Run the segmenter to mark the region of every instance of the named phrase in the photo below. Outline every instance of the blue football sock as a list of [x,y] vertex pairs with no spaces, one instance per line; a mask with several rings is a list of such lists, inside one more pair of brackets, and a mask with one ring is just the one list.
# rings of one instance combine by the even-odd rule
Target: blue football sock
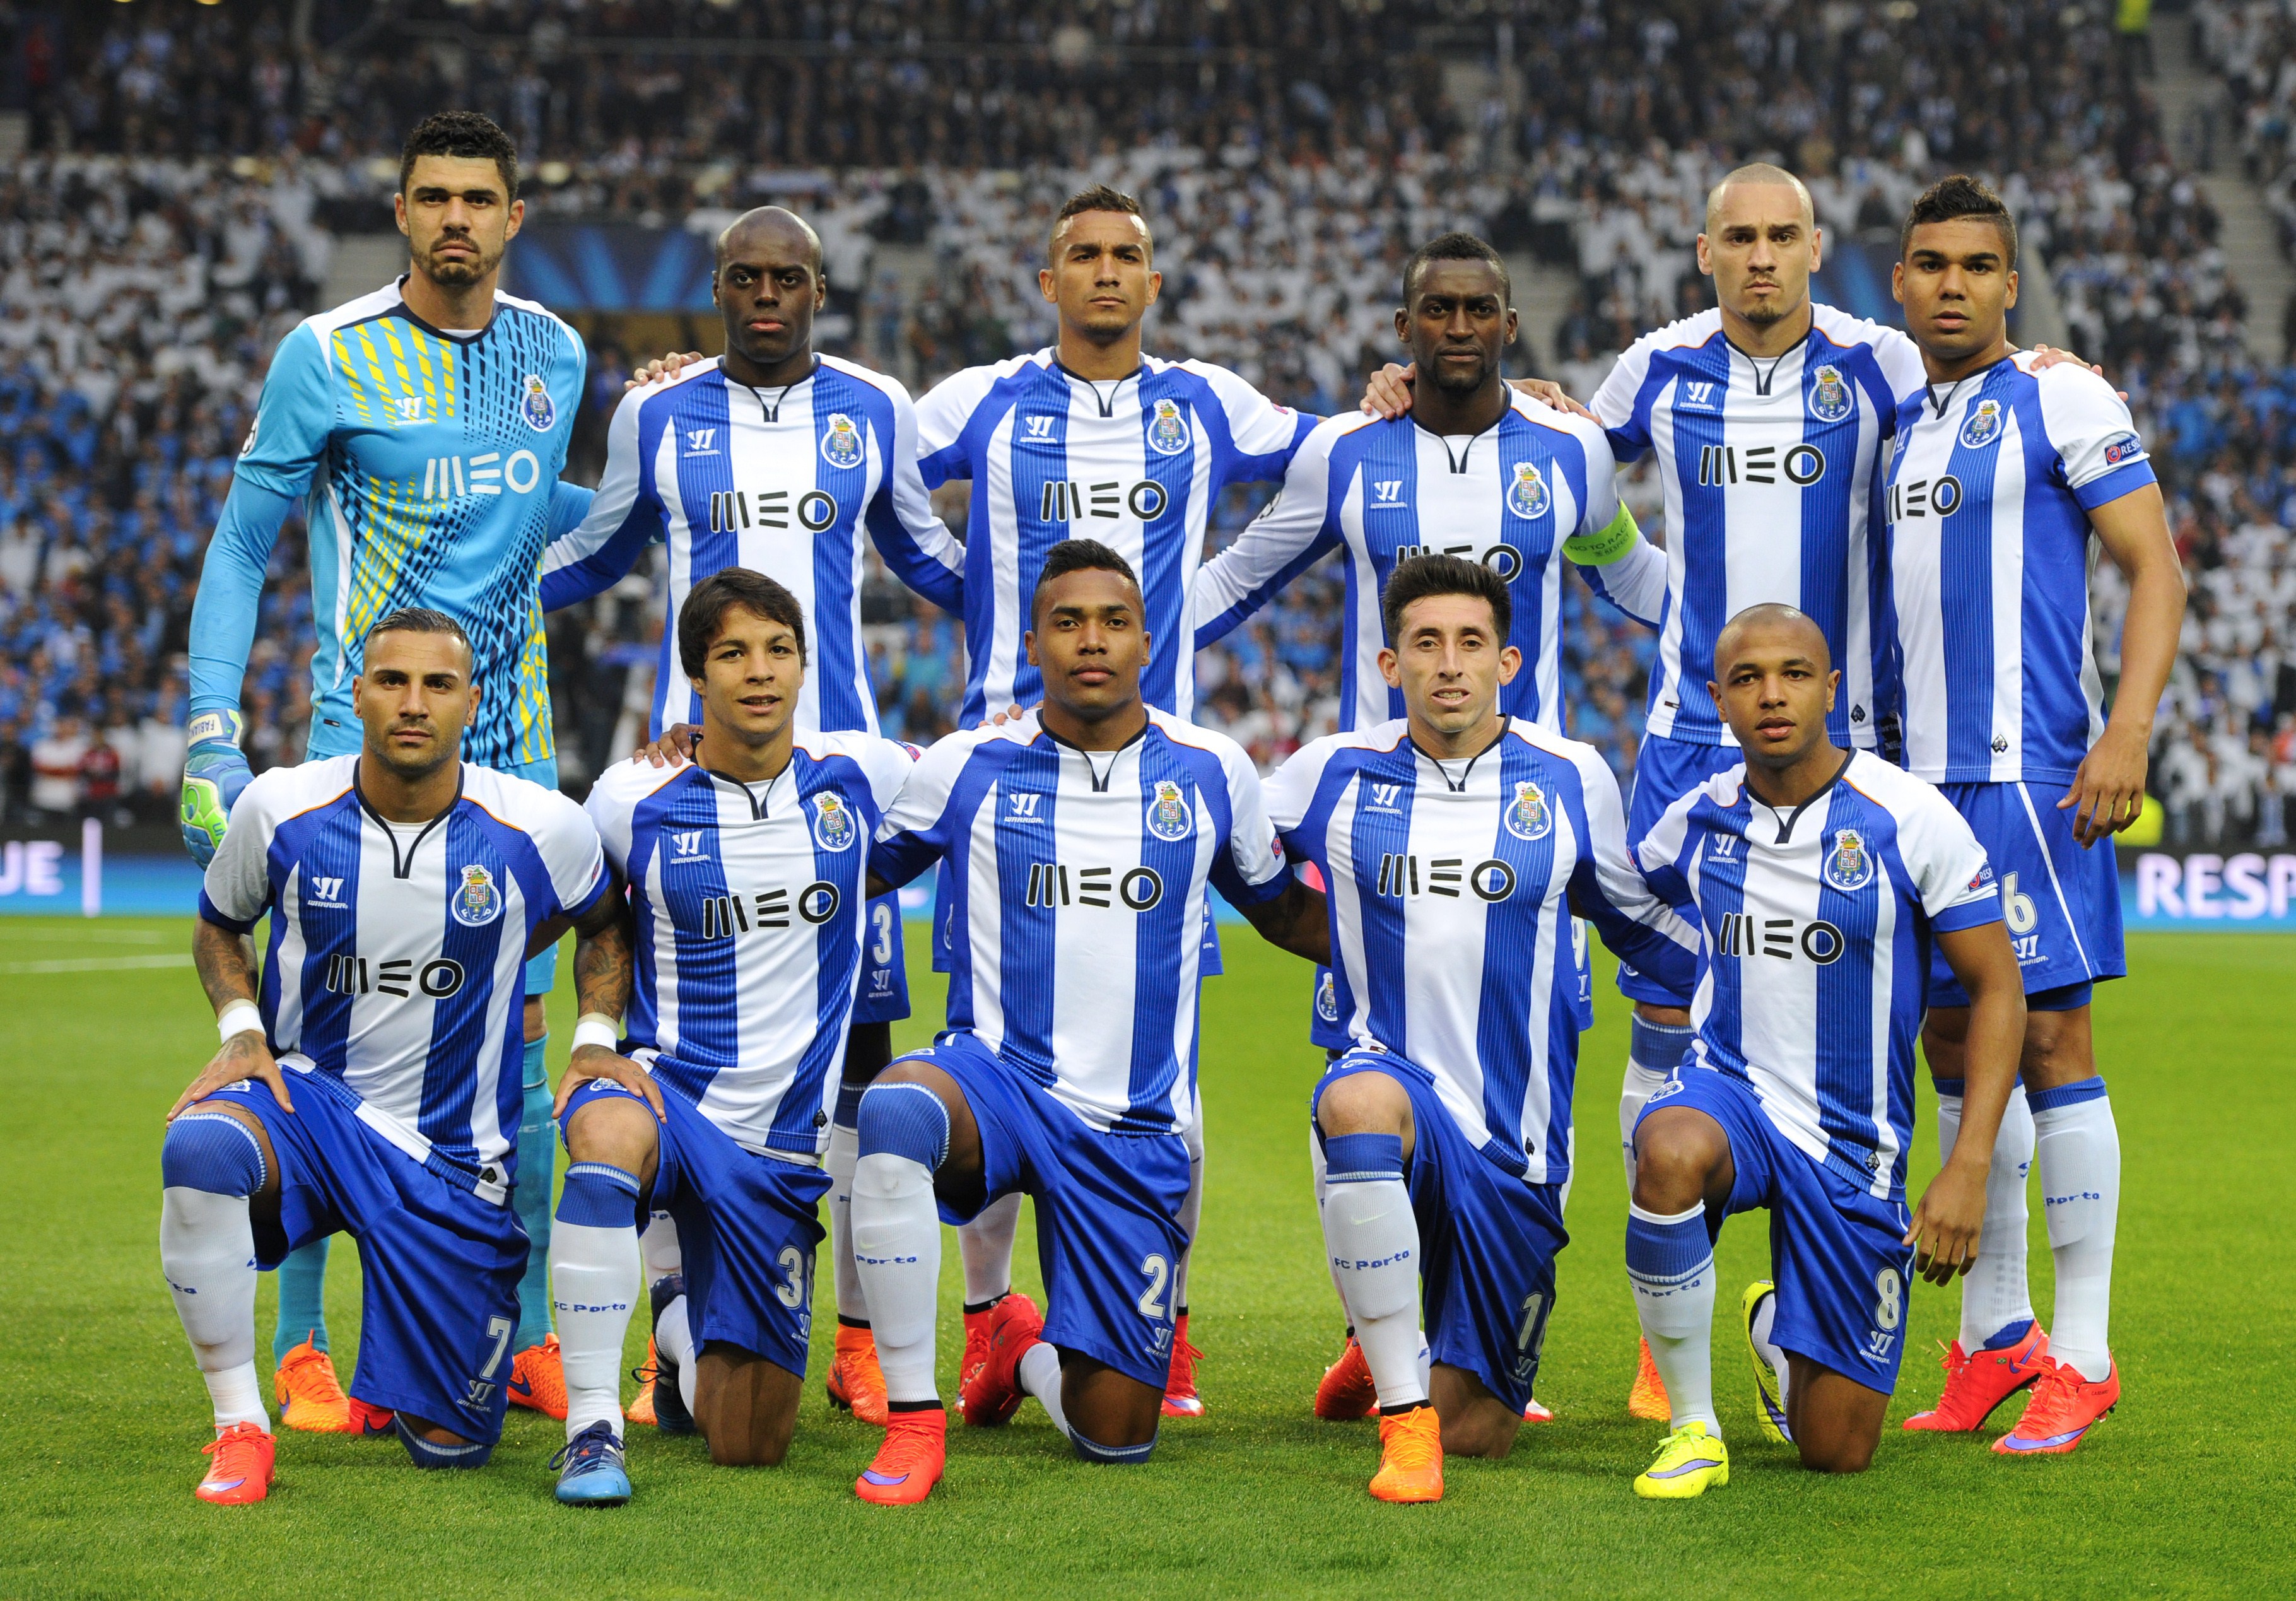
[[547,1034],[525,1045],[523,1112],[519,1137],[519,1178],[514,1195],[514,1208],[529,1237],[527,1268],[519,1285],[519,1324],[512,1350],[522,1351],[540,1343],[553,1329],[548,1274],[554,1167],[559,1141],[552,1110],[554,1098],[544,1062]]
[[324,1309],[324,1292],[330,1238],[324,1236],[290,1253],[277,1268],[278,1317],[274,1342],[275,1367],[293,1347],[308,1338],[317,1350],[328,1351],[329,1343]]

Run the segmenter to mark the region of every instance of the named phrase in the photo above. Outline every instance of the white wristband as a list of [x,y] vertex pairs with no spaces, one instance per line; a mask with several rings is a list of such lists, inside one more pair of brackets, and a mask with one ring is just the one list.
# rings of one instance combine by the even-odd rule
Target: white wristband
[[217,1016],[217,1028],[220,1040],[226,1044],[239,1034],[249,1031],[264,1032],[264,1027],[258,1008],[253,1002],[241,998],[231,1001]]
[[585,1013],[578,1021],[572,1036],[571,1049],[578,1049],[587,1046],[599,1046],[611,1052],[618,1045],[619,1038],[619,1026],[612,1020],[601,1014]]

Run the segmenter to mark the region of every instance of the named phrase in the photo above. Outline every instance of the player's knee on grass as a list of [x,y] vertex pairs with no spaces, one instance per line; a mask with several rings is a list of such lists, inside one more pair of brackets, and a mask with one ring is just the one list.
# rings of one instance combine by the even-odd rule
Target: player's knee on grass
[[1645,1114],[1637,1126],[1636,1136],[1636,1169],[1632,1199],[1635,1204],[1652,1212],[1673,1216],[1702,1203],[1712,1203],[1718,1183],[1722,1198],[1727,1198],[1730,1145],[1720,1125],[1708,1114],[1688,1107],[1662,1106]]
[[1788,1421],[1802,1466],[1814,1472],[1855,1474],[1867,1471],[1877,1446],[1889,1398],[1807,1357],[1789,1351]]
[[1445,1455],[1502,1459],[1508,1456],[1522,1422],[1521,1415],[1495,1396],[1474,1373],[1447,1364],[1435,1364],[1430,1373],[1430,1398],[1438,1413]]
[[779,1466],[784,1459],[793,1435],[802,1386],[802,1377],[750,1351],[725,1342],[706,1342],[696,1362],[695,1421],[707,1440],[713,1463],[725,1466]]
[[600,1095],[576,1109],[567,1121],[566,1142],[570,1163],[606,1163],[637,1177],[642,1185],[651,1185],[658,1164],[660,1146],[659,1124],[652,1110],[635,1095]]
[[1124,1464],[1145,1461],[1156,1440],[1163,1397],[1162,1386],[1144,1384],[1095,1359],[1064,1352],[1062,1359],[1062,1402],[1075,1448],[1080,1458],[1096,1463]]
[[426,1469],[462,1469],[483,1466],[490,1457],[494,1445],[472,1441],[441,1425],[401,1412],[393,1415],[393,1428],[416,1466]]

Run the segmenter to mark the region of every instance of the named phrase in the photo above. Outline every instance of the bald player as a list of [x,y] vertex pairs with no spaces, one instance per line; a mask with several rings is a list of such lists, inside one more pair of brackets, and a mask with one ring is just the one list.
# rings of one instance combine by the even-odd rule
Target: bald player
[[[693,585],[729,567],[772,576],[800,600],[812,653],[793,722],[798,734],[880,731],[859,628],[863,527],[894,574],[943,611],[961,612],[964,549],[933,513],[919,471],[916,420],[910,396],[899,381],[813,349],[813,326],[828,287],[816,232],[791,210],[766,206],[741,216],[718,237],[711,291],[724,320],[726,354],[685,365],[669,382],[626,392],[611,423],[606,472],[587,520],[551,546],[543,562],[543,602],[552,610],[595,595],[627,574],[646,545],[667,546],[666,606],[674,618]],[[832,1249],[840,1313],[837,1355],[827,1381],[832,1400],[882,1424],[885,1394],[850,1251],[848,1224],[858,1093],[890,1058],[890,1022],[909,1014],[898,907],[889,895],[871,903],[840,1096],[824,1163],[832,1177]],[[664,1428],[687,1428],[676,1371],[688,1356],[677,1246],[666,1217],[646,1231],[647,1278],[653,1286],[658,1364],[652,1403]],[[674,658],[675,630],[665,630],[651,722],[651,735],[701,720],[699,696]],[[750,798],[759,812],[788,801],[760,787]],[[730,991],[723,1003],[734,1027],[741,1013]]]

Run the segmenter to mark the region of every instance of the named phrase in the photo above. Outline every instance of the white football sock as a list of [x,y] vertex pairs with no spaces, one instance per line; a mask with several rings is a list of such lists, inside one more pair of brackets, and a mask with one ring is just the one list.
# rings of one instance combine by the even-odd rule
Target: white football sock
[[2095,1097],[2049,1105],[2049,1099],[2063,1091],[2043,1093],[2044,1106],[2034,1112],[2039,1169],[2055,1275],[2055,1293],[2049,1355],[2091,1382],[2101,1381],[2110,1373],[2109,1325],[2112,1270],[2120,1183],[2120,1150],[2115,1121],[2101,1084]]
[[[1977,1259],[1962,1280],[1959,1342],[1965,1352],[1975,1353],[2008,1327],[2034,1320],[2028,1277],[2028,1176],[2036,1149],[2033,1116],[2021,1090],[2013,1090],[1997,1137],[1987,1186],[1987,1205]],[[1949,1162],[1958,1138],[1964,1097],[1940,1091],[1938,1097],[1939,1160]]]
[[1170,1303],[1176,1316],[1188,1310],[1188,1275],[1201,1214],[1204,1178],[1204,1154],[1201,1115],[1184,1136],[1190,1156],[1190,1183],[1177,1219],[1185,1242],[1175,1270]]
[[851,1208],[853,1178],[858,1157],[858,1130],[832,1123],[824,1161],[824,1170],[831,1178],[829,1251],[832,1265],[836,1307],[840,1319],[866,1324],[869,1318],[865,1293],[852,1259]]
[[1419,1322],[1420,1237],[1407,1188],[1400,1177],[1329,1185],[1324,1208],[1324,1228],[1329,1259],[1376,1388],[1379,1406],[1385,1408],[1426,1401],[1428,1393],[1418,1362],[1422,1342]]
[[635,1227],[594,1227],[554,1219],[547,1257],[568,1403],[566,1431],[570,1441],[599,1420],[610,1424],[618,1438],[623,1433],[623,1416],[619,1398],[624,1342],[640,1291],[642,1265]]
[[658,1210],[652,1212],[650,1223],[640,1236],[639,1242],[644,1261],[644,1282],[649,1288],[662,1278],[680,1273],[683,1268],[682,1247],[674,1220],[667,1211]]
[[654,1339],[658,1352],[676,1368],[681,1396],[690,1414],[696,1404],[698,1384],[696,1354],[689,1320],[689,1297],[681,1294],[668,1305],[654,1327]]
[[931,1170],[913,1158],[882,1153],[860,1156],[857,1164],[852,1203],[853,1248],[857,1269],[872,1314],[874,1339],[890,1402],[929,1402],[939,1399],[935,1383],[935,1335],[941,1236]]
[[1712,1399],[1710,1341],[1716,1277],[1710,1243],[1705,1241],[1702,1204],[1672,1216],[1651,1212],[1631,1203],[1627,1258],[1640,1326],[1671,1402],[1671,1427],[1678,1429],[1690,1421],[1701,1421],[1718,1438],[1721,1433]]
[[1784,1410],[1791,1368],[1786,1352],[1774,1342],[1772,1337],[1778,1298],[1774,1290],[1758,1303],[1750,1331],[1756,1351],[1772,1369],[1776,1385],[1781,1412]]
[[254,1306],[258,1277],[249,1198],[170,1185],[163,1189],[160,1241],[161,1263],[180,1318],[209,1392],[217,1430],[251,1422],[268,1433],[272,1429],[255,1367]]
[[1012,1265],[1022,1195],[1016,1192],[988,1204],[972,1221],[957,1228],[965,1283],[964,1305],[977,1306],[1007,1294],[1012,1286]]
[[1040,1341],[1023,1354],[1018,1365],[1017,1375],[1021,1389],[1038,1399],[1054,1424],[1065,1436],[1070,1435],[1062,1400],[1062,1370],[1057,1348]]

